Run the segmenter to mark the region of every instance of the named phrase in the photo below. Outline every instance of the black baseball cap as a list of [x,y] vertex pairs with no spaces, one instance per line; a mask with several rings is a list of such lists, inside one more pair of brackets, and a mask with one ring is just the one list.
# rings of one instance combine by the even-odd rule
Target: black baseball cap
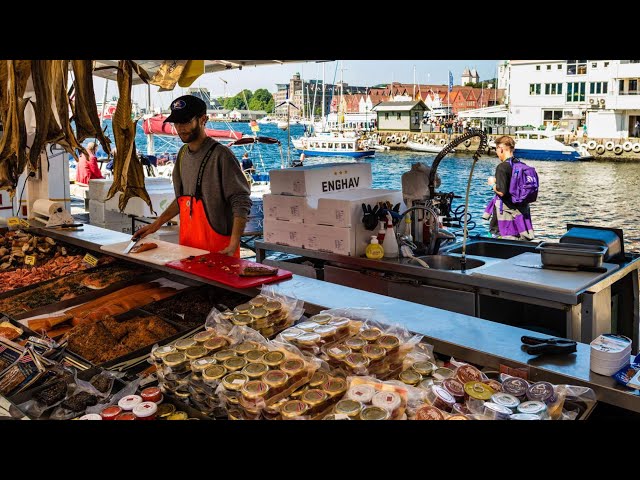
[[170,107],[171,113],[164,121],[163,123],[169,122],[172,123],[186,123],[191,121],[194,117],[204,115],[207,109],[206,103],[201,99],[192,95],[184,95],[173,100]]

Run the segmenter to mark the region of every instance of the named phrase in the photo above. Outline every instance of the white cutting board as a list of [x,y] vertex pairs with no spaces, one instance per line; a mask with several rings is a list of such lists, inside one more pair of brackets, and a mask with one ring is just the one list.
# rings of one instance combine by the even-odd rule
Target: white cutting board
[[491,279],[493,283],[517,285],[574,294],[606,276],[614,270],[618,269],[619,265],[607,263],[603,263],[602,267],[606,268],[608,272],[564,271],[536,268],[542,264],[540,254],[534,253],[524,253],[515,257],[493,264],[470,271],[469,274],[477,278]]
[[114,253],[141,260],[158,265],[165,265],[167,262],[184,259],[190,256],[196,256],[210,253],[209,251],[186,246],[155,239],[143,239],[138,243],[145,243],[152,242],[157,244],[158,248],[138,253],[133,253],[125,254],[123,253],[130,241],[116,243],[101,246],[100,249],[109,253]]

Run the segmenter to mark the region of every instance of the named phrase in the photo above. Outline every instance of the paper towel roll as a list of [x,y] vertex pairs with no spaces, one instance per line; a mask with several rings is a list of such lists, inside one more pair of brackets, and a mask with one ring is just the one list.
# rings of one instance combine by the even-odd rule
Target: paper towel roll
[[33,212],[41,215],[48,216],[52,215],[56,213],[64,211],[64,204],[58,202],[54,202],[46,199],[39,199],[35,200],[32,208]]

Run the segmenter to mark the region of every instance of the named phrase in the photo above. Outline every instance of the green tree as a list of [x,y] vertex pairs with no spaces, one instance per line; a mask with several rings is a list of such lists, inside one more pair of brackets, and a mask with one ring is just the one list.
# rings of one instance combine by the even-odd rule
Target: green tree
[[267,113],[273,113],[275,108],[275,102],[273,98],[274,97],[272,97],[267,104],[267,105],[265,109]]

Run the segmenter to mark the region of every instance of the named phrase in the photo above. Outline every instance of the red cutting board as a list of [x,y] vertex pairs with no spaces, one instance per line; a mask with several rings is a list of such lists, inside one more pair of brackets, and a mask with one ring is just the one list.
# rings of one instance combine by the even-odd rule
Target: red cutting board
[[192,257],[185,259],[172,261],[165,264],[167,266],[182,271],[186,272],[239,289],[259,286],[263,284],[275,282],[292,277],[292,272],[283,269],[279,269],[276,275],[256,276],[247,277],[239,276],[238,272],[242,266],[256,266],[261,264],[216,253],[209,253],[209,254]]

